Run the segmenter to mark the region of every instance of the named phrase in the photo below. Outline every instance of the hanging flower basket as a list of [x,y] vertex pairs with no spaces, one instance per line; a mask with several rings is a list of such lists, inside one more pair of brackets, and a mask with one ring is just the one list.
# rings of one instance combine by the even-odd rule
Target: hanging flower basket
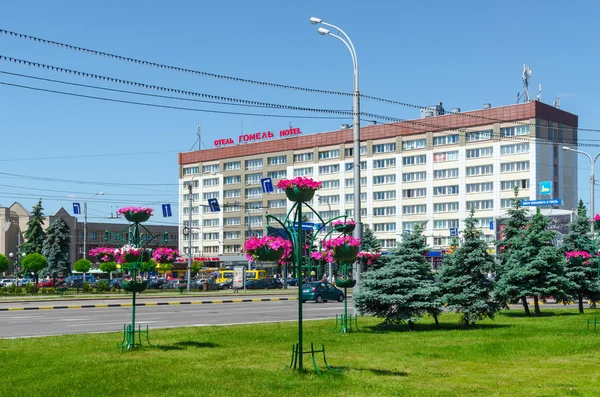
[[355,286],[356,284],[356,280],[353,279],[348,277],[349,278],[337,278],[335,283],[337,287],[344,288],[351,288]]
[[379,253],[364,251],[360,251],[357,256],[361,261],[364,265],[372,266],[371,265],[382,255]]
[[159,247],[154,250],[152,255],[152,259],[157,263],[162,264],[173,264],[180,255],[180,251],[176,249],[173,249],[165,247]]
[[115,260],[115,249],[107,247],[95,247],[97,248],[90,249],[88,253],[89,257],[95,257],[98,262],[111,262]]
[[131,206],[127,207],[120,208],[117,212],[120,214],[124,215],[126,219],[130,222],[134,222],[139,223],[146,222],[152,215],[153,209],[149,207],[138,207]]
[[147,287],[147,283],[144,281],[139,282],[131,280],[132,281],[123,281],[121,284],[123,290],[130,292],[134,292],[138,293],[144,291]]
[[336,231],[347,234],[351,234],[354,231],[356,224],[354,220],[340,220],[332,223],[332,225]]
[[572,264],[577,266],[581,266],[583,264],[584,260],[591,258],[591,254],[587,252],[583,251],[570,251],[565,253],[565,256],[568,261]]
[[312,200],[316,191],[321,187],[322,183],[306,177],[297,177],[293,179],[283,179],[278,182],[277,187],[280,189],[284,189],[287,197],[290,201],[297,202],[304,202]]
[[344,235],[333,239],[325,240],[322,243],[323,249],[331,251],[331,256],[336,262],[347,261],[354,261],[356,258],[360,248],[361,243],[361,239],[356,239],[349,235]]
[[150,257],[150,252],[142,248],[135,247],[131,245],[127,245],[115,250],[115,261],[120,264],[126,263],[143,262],[147,262]]
[[594,217],[593,222],[594,222],[595,230],[598,231],[600,230],[600,214],[596,214]]
[[245,242],[244,249],[246,253],[246,257],[250,260],[271,261],[278,261],[283,258],[288,258],[292,250],[291,242],[280,237],[269,236],[265,236],[261,238],[257,237],[252,237]]

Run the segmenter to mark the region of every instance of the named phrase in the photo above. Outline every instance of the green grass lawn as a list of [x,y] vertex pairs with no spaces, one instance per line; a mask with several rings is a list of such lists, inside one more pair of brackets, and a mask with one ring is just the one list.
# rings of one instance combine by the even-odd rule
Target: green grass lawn
[[184,328],[151,331],[151,341],[159,344],[161,348],[122,353],[115,348],[122,336],[116,333],[5,340],[0,340],[0,396],[498,396],[600,396],[600,334],[585,334],[586,320],[600,315],[600,310],[587,310],[586,315],[578,315],[575,310],[546,310],[541,318],[525,318],[520,311],[513,310],[500,315],[495,320],[478,323],[475,330],[458,329],[456,314],[443,314],[439,330],[428,319],[418,323],[416,332],[405,332],[404,327],[378,332],[374,327],[379,321],[373,318],[361,318],[359,322],[366,332],[342,335],[328,331],[334,321],[309,321],[305,323],[305,343],[325,343],[329,364],[343,367],[343,375],[331,373],[316,376],[307,356],[305,362],[308,372],[301,375],[284,367],[290,362],[291,347],[297,336],[297,324],[293,322],[239,326]]

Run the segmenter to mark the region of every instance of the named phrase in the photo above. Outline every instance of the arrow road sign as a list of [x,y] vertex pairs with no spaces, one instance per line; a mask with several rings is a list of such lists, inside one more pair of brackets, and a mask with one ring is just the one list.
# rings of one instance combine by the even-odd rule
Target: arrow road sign
[[81,214],[81,208],[80,203],[73,203],[73,212],[75,215],[80,214]]
[[208,199],[208,204],[212,212],[218,212],[220,211],[220,207],[218,201],[218,199],[214,198],[210,198],[212,199]]
[[169,204],[162,204],[162,207],[163,217],[171,217],[172,215],[171,209],[171,205]]
[[450,228],[450,236],[453,237],[457,237],[458,235],[458,228]]
[[264,193],[269,193],[273,192],[273,185],[271,177],[261,178],[261,184],[263,192]]

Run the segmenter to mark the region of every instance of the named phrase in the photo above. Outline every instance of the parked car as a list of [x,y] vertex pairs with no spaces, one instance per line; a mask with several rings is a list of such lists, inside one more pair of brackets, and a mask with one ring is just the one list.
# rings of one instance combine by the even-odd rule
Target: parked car
[[43,280],[38,283],[38,287],[42,288],[43,287],[47,288],[52,287],[54,287],[54,283],[52,279],[48,279],[50,280]]
[[152,279],[148,281],[148,287],[146,288],[153,289],[161,289],[164,284],[166,283],[166,280],[162,278],[158,278],[160,279]]
[[339,302],[343,302],[345,298],[344,293],[339,289],[330,283],[326,282],[311,282],[303,285],[302,290],[302,301],[303,303],[309,300],[313,300],[318,303],[325,302],[329,300],[336,300]]
[[262,278],[264,279],[255,279],[247,280],[246,283],[246,289],[269,289],[269,285],[267,279]]
[[8,278],[0,280],[0,286],[5,287],[14,286],[12,285],[17,285],[17,280],[15,279]]
[[281,289],[283,288],[283,284],[279,279],[275,278],[267,278],[266,281],[268,286],[267,287],[267,288],[272,289]]
[[297,286],[298,284],[298,280],[295,278],[288,278],[287,281],[287,285],[290,286]]
[[222,290],[226,290],[234,288],[233,287],[233,279],[231,278],[227,279],[226,280],[226,281],[219,283],[217,283],[218,288]]
[[121,289],[121,284],[123,280],[123,278],[115,278],[111,280],[108,287],[112,289],[113,287],[117,289]]
[[18,286],[23,286],[23,287],[27,285],[28,284],[34,284],[35,282],[35,280],[30,278],[25,278],[21,280],[16,281]]

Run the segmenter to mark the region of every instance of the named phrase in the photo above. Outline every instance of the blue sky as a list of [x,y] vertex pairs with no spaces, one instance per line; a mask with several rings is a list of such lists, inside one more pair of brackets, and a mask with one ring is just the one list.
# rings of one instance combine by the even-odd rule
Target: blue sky
[[[591,1],[480,2],[306,1],[202,1],[107,1],[93,4],[79,1],[45,2],[0,2],[0,29],[149,61],[213,73],[275,83],[344,92],[352,92],[352,69],[349,51],[333,37],[321,37],[307,20],[314,15],[343,28],[353,41],[358,53],[361,93],[419,105],[430,105],[443,101],[445,108],[476,109],[489,102],[494,106],[513,104],[522,85],[521,72],[525,61],[533,70],[531,91],[534,98],[539,83],[543,83],[543,101],[549,103],[559,95],[562,109],[579,115],[580,128],[600,128],[597,70],[600,62],[594,50],[599,36],[596,19],[600,5]],[[177,206],[178,152],[190,150],[194,146],[197,122],[202,124],[203,141],[210,147],[213,139],[260,131],[278,131],[291,125],[310,133],[332,130],[351,119],[298,119],[290,116],[320,116],[314,113],[221,105],[147,97],[54,83],[0,73],[0,82],[107,98],[208,110],[255,113],[284,116],[259,117],[167,109],[87,99],[0,85],[0,132],[4,149],[0,161],[0,172],[24,176],[0,175],[0,204],[7,206],[16,200],[29,208],[42,196],[47,214],[63,206],[72,212],[72,202],[82,202],[85,196],[104,190],[105,196],[88,201],[89,220],[102,221],[124,205],[148,204],[159,210],[161,202]],[[257,86],[152,68],[0,35],[0,55],[111,77],[208,94],[303,107],[350,110],[351,98]],[[162,93],[0,61],[0,71],[122,90],[156,94]],[[362,111],[398,118],[418,118],[418,110],[363,100]],[[589,195],[589,163],[580,158],[580,195],[586,202]],[[581,131],[579,140],[594,144],[600,143],[595,133]],[[177,218],[163,219],[158,210],[152,221],[175,225]],[[595,155],[600,147],[581,147]],[[47,178],[78,181],[83,183],[52,181]]]

